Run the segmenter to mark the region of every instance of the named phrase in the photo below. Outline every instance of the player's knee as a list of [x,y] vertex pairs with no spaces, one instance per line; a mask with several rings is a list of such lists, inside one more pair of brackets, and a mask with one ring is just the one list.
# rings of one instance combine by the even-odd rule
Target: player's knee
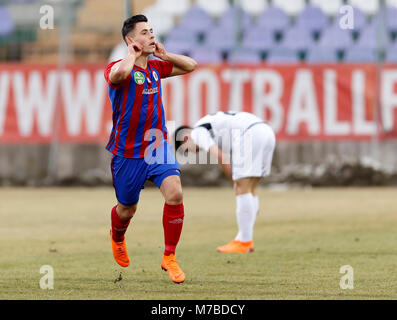
[[234,181],[234,190],[236,195],[248,193],[252,192],[251,191],[251,186],[244,181],[238,180],[236,181]]
[[123,206],[119,204],[117,212],[120,218],[124,220],[131,219],[134,215],[137,209],[137,205],[127,206]]
[[174,186],[167,194],[166,199],[165,199],[167,203],[172,205],[179,204],[183,202],[183,195],[181,186]]

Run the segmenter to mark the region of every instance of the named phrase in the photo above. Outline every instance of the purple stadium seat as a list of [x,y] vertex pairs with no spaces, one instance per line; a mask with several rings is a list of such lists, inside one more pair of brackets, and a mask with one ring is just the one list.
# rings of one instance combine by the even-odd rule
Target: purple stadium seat
[[206,46],[210,46],[216,49],[221,50],[229,50],[233,48],[236,44],[237,38],[235,34],[234,30],[228,28],[216,27],[209,30],[208,31],[205,36],[205,44]]
[[274,34],[270,30],[266,29],[263,29],[253,28],[248,30],[243,33],[242,47],[249,49],[256,50],[261,50],[266,51],[270,49],[275,45]]
[[168,33],[166,37],[167,41],[183,41],[187,42],[191,41],[196,42],[198,41],[198,32],[193,30],[186,29],[179,25],[178,26],[174,28]]
[[285,48],[284,48],[280,46],[279,47],[275,47],[269,54],[266,60],[267,64],[288,64],[300,62],[299,61],[296,51]]
[[262,61],[261,56],[259,52],[255,50],[240,49],[238,50],[234,50],[229,53],[228,60],[229,63],[234,63],[239,64],[237,63],[244,64],[254,64],[261,63]]
[[389,47],[386,52],[385,62],[390,63],[397,63],[397,43],[392,46]]
[[381,24],[386,24],[387,30],[393,32],[397,32],[397,8],[395,7],[386,7],[385,10],[380,9],[378,13],[374,16],[373,21],[374,22],[376,26],[377,21],[380,19]]
[[283,38],[281,42],[281,45],[285,48],[286,48],[297,51],[300,50],[305,50],[309,47],[313,45],[314,41],[314,40],[311,34],[307,29],[296,27],[291,27],[291,28],[284,32]]
[[377,58],[376,51],[372,49],[364,49],[361,47],[356,46],[346,50],[344,58],[345,62],[354,63],[361,63],[376,62]]
[[196,44],[196,42],[177,41],[173,40],[166,40],[164,44],[165,47],[168,52],[170,52],[178,54],[188,54],[191,52],[192,46],[193,48]]
[[266,29],[271,31],[274,32],[282,31],[287,28],[290,23],[290,19],[287,15],[282,9],[274,7],[275,6],[269,6],[258,18],[257,27],[261,29]]
[[381,31],[383,30],[378,30],[378,27],[376,21],[374,20],[371,24],[367,25],[364,29],[361,30],[360,35],[356,43],[356,46],[364,48],[375,49],[380,45],[384,44],[382,45],[385,47],[389,44],[389,40],[388,35],[383,32]]
[[229,28],[233,29],[235,27],[237,19],[241,19],[241,28],[246,29],[250,28],[252,24],[252,20],[250,16],[243,10],[240,8],[236,8],[238,7],[230,6],[221,17],[219,22],[219,26],[223,28]]
[[311,32],[320,32],[327,26],[328,22],[328,18],[322,10],[318,7],[307,5],[300,15],[297,17],[296,26],[308,29]]
[[342,50],[352,46],[353,42],[352,33],[347,29],[342,29],[338,26],[334,25],[324,30],[319,41],[319,45],[325,48],[331,49]]
[[197,46],[191,50],[190,56],[194,59],[200,64],[204,64],[221,63],[222,61],[222,52],[211,47],[201,46]]
[[329,63],[334,63],[338,61],[337,51],[335,49],[318,45],[312,47],[308,50],[306,58],[306,62],[310,64]]
[[178,26],[187,30],[197,32],[204,32],[210,28],[213,24],[212,18],[202,9],[197,6],[192,6],[186,13],[183,17],[181,21]]
[[10,15],[8,11],[5,7],[1,7],[0,5],[0,36],[4,36],[10,34],[14,29],[14,24]]

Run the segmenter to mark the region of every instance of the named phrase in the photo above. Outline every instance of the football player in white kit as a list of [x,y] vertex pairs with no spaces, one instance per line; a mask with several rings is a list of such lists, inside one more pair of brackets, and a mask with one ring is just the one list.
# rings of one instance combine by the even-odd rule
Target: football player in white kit
[[270,174],[272,160],[276,142],[275,135],[271,127],[261,119],[251,113],[243,112],[224,112],[220,111],[214,114],[207,115],[199,120],[192,128],[188,126],[181,126],[175,131],[174,138],[176,151],[185,153],[197,152],[201,149],[210,153],[227,177],[233,181],[236,200],[236,212],[238,228],[238,233],[235,239],[224,245],[217,248],[218,252],[231,253],[246,253],[254,250],[253,237],[254,224],[259,207],[259,202],[257,194],[257,189],[260,179]]

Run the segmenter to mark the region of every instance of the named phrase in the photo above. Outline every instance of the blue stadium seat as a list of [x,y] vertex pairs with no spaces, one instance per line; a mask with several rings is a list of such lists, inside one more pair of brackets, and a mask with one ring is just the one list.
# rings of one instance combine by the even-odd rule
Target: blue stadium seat
[[397,44],[395,44],[395,45],[388,48],[386,52],[385,61],[387,63],[393,63],[397,64]]
[[237,37],[234,30],[228,29],[230,28],[214,27],[216,28],[210,28],[205,35],[205,40],[204,44],[207,46],[210,46],[216,49],[221,50],[229,50],[236,46],[237,41]]
[[229,63],[256,64],[261,62],[262,61],[261,56],[259,52],[255,50],[240,49],[238,50],[234,50],[229,53],[228,60]]
[[7,8],[0,6],[0,36],[4,36],[10,34],[14,29],[14,24],[10,15],[7,9]]
[[194,59],[200,64],[209,64],[214,63],[214,64],[223,62],[222,61],[222,52],[211,47],[203,46],[199,46],[192,48],[190,56]]
[[345,62],[354,63],[366,63],[375,62],[377,61],[377,57],[376,50],[372,49],[365,49],[362,47],[356,46],[346,50],[344,60]]
[[388,36],[384,31],[386,30],[379,30],[376,21],[374,20],[373,22],[361,30],[360,35],[356,43],[356,46],[364,48],[375,49],[381,44],[383,44],[383,47],[387,47],[390,41]]
[[246,12],[239,8],[234,7],[236,6],[230,6],[221,17],[219,22],[219,26],[226,28],[234,29],[236,26],[236,20],[237,22],[239,18],[241,22],[241,28],[246,29],[250,28],[252,25],[252,19]]
[[266,51],[272,48],[275,44],[273,32],[267,29],[251,28],[253,29],[246,30],[243,34],[242,47],[249,49]]
[[314,41],[314,40],[311,34],[307,29],[299,27],[291,27],[291,28],[284,32],[284,35],[281,44],[284,48],[286,48],[297,51],[302,51],[313,45]]
[[295,63],[299,62],[299,60],[296,52],[279,46],[274,48],[269,52],[266,61],[269,64],[286,64]]
[[213,22],[211,17],[202,9],[196,6],[192,6],[186,13],[182,18],[178,26],[185,29],[186,30],[198,32],[204,32],[206,31],[213,26]]
[[352,46],[353,44],[353,39],[351,31],[347,29],[342,29],[338,26],[332,25],[332,26],[324,30],[319,40],[319,45],[325,48],[339,50],[343,50]]
[[324,13],[320,8],[315,6],[307,5],[305,8],[297,18],[296,23],[297,27],[305,28],[314,33],[317,32],[321,32],[329,23],[328,17]]
[[329,63],[335,63],[338,61],[338,57],[337,50],[317,45],[312,47],[308,50],[306,57],[306,62],[310,64]]
[[273,32],[277,32],[282,31],[288,27],[290,23],[290,19],[282,9],[271,6],[269,6],[263,13],[263,14],[258,17],[257,27],[261,29],[265,29],[269,30]]

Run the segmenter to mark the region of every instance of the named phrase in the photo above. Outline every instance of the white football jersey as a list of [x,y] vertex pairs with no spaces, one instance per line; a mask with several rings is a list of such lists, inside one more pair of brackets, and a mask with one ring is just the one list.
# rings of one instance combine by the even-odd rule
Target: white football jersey
[[230,152],[232,144],[232,137],[241,136],[248,128],[257,123],[263,123],[263,120],[253,114],[245,112],[236,112],[232,111],[228,112],[219,111],[218,113],[207,115],[202,118],[195,124],[191,133],[191,137],[196,145],[207,152],[211,146],[215,144],[225,152]]

